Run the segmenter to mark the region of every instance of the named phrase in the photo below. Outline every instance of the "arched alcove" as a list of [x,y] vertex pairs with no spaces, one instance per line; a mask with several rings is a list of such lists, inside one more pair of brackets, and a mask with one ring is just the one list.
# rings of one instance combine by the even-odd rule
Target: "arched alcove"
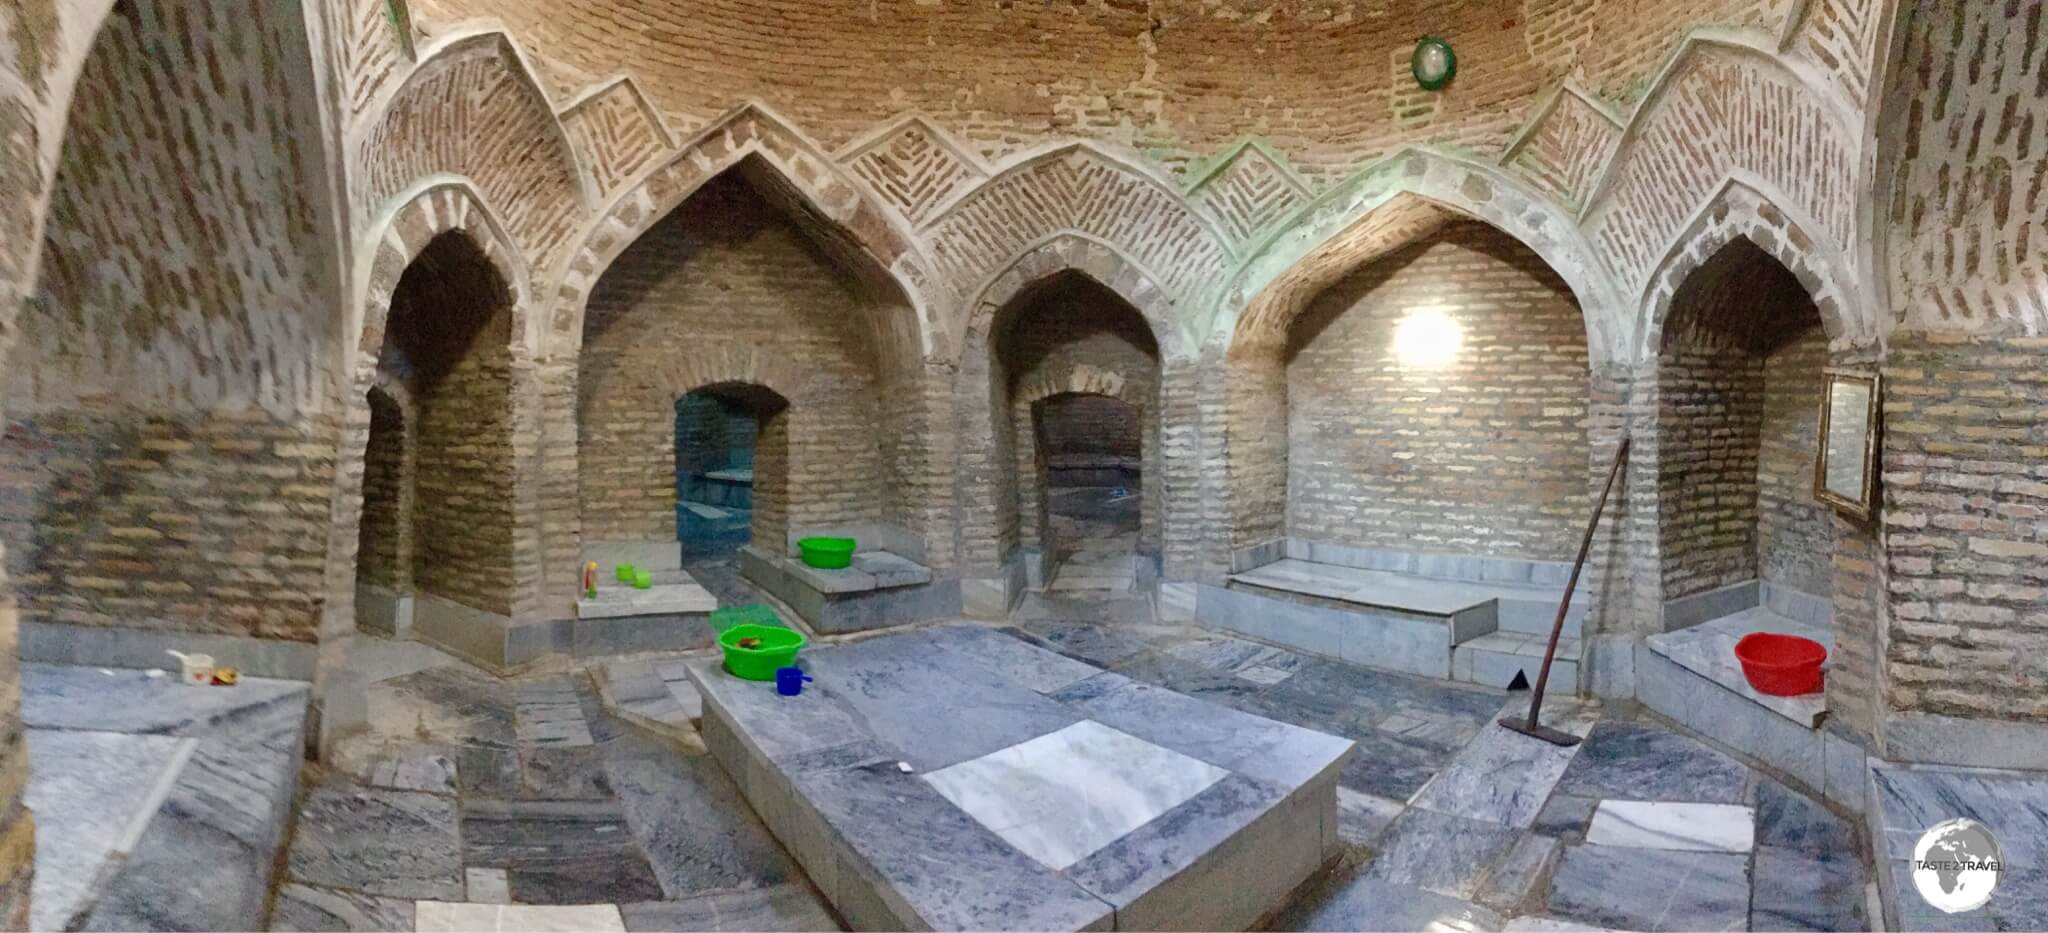
[[683,567],[712,592],[727,595],[738,572],[736,553],[746,543],[773,553],[786,546],[789,535],[789,401],[771,388],[744,382],[722,382],[685,392],[675,402],[675,475],[678,501],[676,519]]
[[789,553],[795,536],[840,530],[918,561],[924,558],[921,505],[910,497],[922,468],[921,437],[906,432],[923,418],[919,362],[895,332],[907,298],[881,268],[802,209],[802,197],[759,158],[750,158],[706,183],[625,249],[597,281],[588,302],[577,366],[578,452],[582,542],[587,558],[604,562],[632,553],[650,567],[679,567],[678,399],[705,386],[746,383],[781,399],[772,427],[785,440],[788,481],[778,493],[782,519],[770,536],[765,514],[753,515],[753,544],[776,557]]
[[1781,262],[1747,238],[1735,237],[1706,259],[1674,290],[1658,349],[1656,384],[1661,571],[1666,605],[1728,588],[1766,584],[1826,602],[1831,599],[1833,536],[1831,511],[1813,498],[1813,466],[1829,339],[1813,297]]
[[[995,462],[1015,464],[998,475],[994,528],[997,554],[1024,546],[1031,578],[1043,584],[1055,581],[1061,563],[1079,552],[1122,548],[1127,555],[1155,561],[1160,553],[1160,482],[1141,482],[1137,488],[1137,525],[1131,536],[1110,542],[1089,542],[1076,525],[1051,522],[1051,450],[1043,445],[1057,438],[1064,447],[1127,452],[1138,475],[1154,480],[1158,471],[1160,357],[1158,343],[1144,317],[1122,297],[1088,275],[1071,270],[1053,274],[1025,288],[996,311],[990,325],[988,349]],[[1078,398],[1098,400],[1122,407],[1124,418],[1048,421]],[[1132,569],[1115,575],[1127,589],[1136,565],[1124,560]],[[1115,496],[1113,484],[1101,487],[1096,497]],[[1104,575],[1079,571],[1069,581]],[[1120,507],[1106,501],[1101,506],[1112,511]]]
[[405,269],[394,290],[377,360],[377,388],[371,390],[357,577],[357,617],[361,627],[404,633],[415,618],[460,615],[464,608],[510,617],[520,584],[514,553],[515,527],[512,373],[512,291],[496,267],[467,231],[451,230],[433,237]]

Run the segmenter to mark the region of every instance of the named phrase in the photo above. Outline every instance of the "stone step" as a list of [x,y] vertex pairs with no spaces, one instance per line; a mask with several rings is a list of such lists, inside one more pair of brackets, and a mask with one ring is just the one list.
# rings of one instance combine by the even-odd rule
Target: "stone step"
[[642,590],[613,582],[609,587],[601,585],[595,598],[586,598],[578,600],[578,617],[586,619],[611,618],[652,615],[707,614],[718,607],[718,599],[683,571],[672,571],[650,575],[656,583],[648,589]]
[[[1494,632],[1457,645],[1452,652],[1452,679],[1505,689],[1520,672],[1532,687],[1538,679],[1547,642],[1547,635],[1541,637],[1515,632]],[[1582,642],[1577,638],[1560,637],[1546,690],[1562,694],[1576,693]]]

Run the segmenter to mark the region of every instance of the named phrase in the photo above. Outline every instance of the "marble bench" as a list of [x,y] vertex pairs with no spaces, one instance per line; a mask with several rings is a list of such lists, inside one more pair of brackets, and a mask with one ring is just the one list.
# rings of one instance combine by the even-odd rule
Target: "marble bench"
[[[1519,673],[1534,682],[1569,567],[1551,562],[1377,551],[1289,541],[1257,561],[1242,559],[1224,588],[1204,587],[1197,601],[1198,621],[1342,660],[1428,676],[1505,686]],[[1550,678],[1554,690],[1576,691],[1584,599],[1573,600]]]
[[1093,667],[991,629],[949,624],[807,651],[800,660],[817,678],[800,697],[780,697],[771,684],[737,681],[710,658],[688,661],[687,671],[702,695],[702,730],[708,751],[854,929],[1246,929],[1280,908],[1295,889],[1337,853],[1335,777],[1353,752],[1353,742],[1200,701]]
[[741,575],[795,611],[818,632],[832,634],[859,631],[956,615],[960,612],[958,580],[935,582],[931,571],[923,565],[888,550],[877,549],[856,551],[848,568],[831,570],[812,568],[793,556],[773,555],[751,544],[740,550]]

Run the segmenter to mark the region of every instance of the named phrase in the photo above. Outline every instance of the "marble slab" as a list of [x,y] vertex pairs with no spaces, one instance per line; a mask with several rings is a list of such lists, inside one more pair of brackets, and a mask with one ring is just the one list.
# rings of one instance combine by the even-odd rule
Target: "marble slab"
[[1412,807],[1397,819],[1380,841],[1379,850],[1363,876],[1381,881],[1417,886],[1440,894],[1463,899],[1472,899],[1488,870],[1508,852],[1520,834],[1516,830],[1494,823],[1477,821]]
[[799,882],[766,888],[715,893],[679,900],[621,904],[620,910],[626,929],[632,933],[667,933],[671,931],[714,931],[718,933],[751,933],[759,931],[836,931],[841,928],[807,885]]
[[1086,719],[1054,732],[923,776],[936,790],[997,835],[1048,867],[1059,871],[1189,799],[1229,774],[1219,768]]
[[1760,776],[1756,790],[1757,824],[1756,842],[1759,847],[1768,846],[1820,854],[1856,851],[1859,844],[1855,830],[1848,822],[1804,795],[1771,778]]
[[422,793],[325,784],[309,793],[300,811],[289,857],[289,870],[294,880],[314,885],[393,897],[457,899],[464,895],[462,845],[458,833],[457,802],[452,798]]
[[[1458,816],[1522,828],[1532,826],[1545,801],[1576,754],[1578,746],[1562,747],[1532,738],[1494,723],[1487,725],[1414,798],[1413,805]],[[1582,737],[1590,732],[1598,716],[1597,709],[1568,701],[1551,704],[1545,724]],[[1522,710],[1525,702],[1518,694],[1502,708],[1505,715]]]
[[1306,782],[1347,761],[1353,741],[1203,702],[1168,689],[1104,672],[1054,696],[1095,721],[1223,769],[1288,786]]
[[617,906],[609,904],[574,905],[507,905],[483,903],[420,901],[416,906],[416,933],[568,933],[623,933],[626,929]]
[[1113,908],[1000,838],[945,798],[920,777],[885,764],[809,772],[794,776],[795,793],[816,811],[859,858],[837,853],[839,881],[831,892],[841,914],[855,929],[900,928],[1011,930],[1108,929],[1113,923]]
[[682,898],[714,891],[777,885],[800,878],[795,867],[758,820],[753,818],[738,790],[717,763],[704,755],[680,755],[665,746],[633,735],[623,735],[608,743],[603,772],[626,821],[666,898]]
[[[1128,922],[1143,927],[1241,928],[1278,906],[1337,846],[1336,778],[1350,742],[1204,703],[1074,660],[1039,646],[1040,632],[1055,644],[1175,667],[1175,676],[1221,679],[1253,693],[1266,687],[1152,651],[1139,639],[1100,626],[1037,623],[1028,642],[1008,632],[944,626],[833,646],[805,656],[818,679],[798,698],[724,676],[710,658],[685,664],[702,693],[704,742],[747,800],[843,917],[856,928],[1083,929]],[[957,734],[987,727],[1019,736],[935,768],[919,768],[917,760],[953,756],[990,736]],[[1237,896],[1219,900],[1212,893],[1226,884]]]
[[1484,879],[1476,895],[1479,903],[1507,913],[1514,913],[1537,893],[1539,884],[1547,879],[1551,867],[1559,855],[1561,847],[1555,838],[1533,833],[1527,833],[1518,837],[1511,849]]
[[113,861],[125,856],[141,835],[177,775],[196,749],[197,739],[89,731],[26,729],[30,772],[23,803],[34,813],[37,830],[31,898],[31,926],[39,930],[62,930],[89,906]]
[[1448,896],[1409,884],[1394,883],[1368,877],[1356,877],[1324,899],[1289,912],[1276,921],[1274,929],[1312,931],[1411,930],[1439,933],[1475,933],[1502,929],[1505,922],[1500,914],[1465,899]]
[[1593,727],[1559,782],[1557,791],[1575,796],[1640,800],[1739,803],[1745,799],[1749,776],[1748,767],[1698,741],[1656,726],[1607,720]]
[[1761,846],[1756,851],[1750,925],[1755,930],[1853,930],[1870,928],[1864,918],[1866,871],[1854,848],[1834,853],[1815,853]]
[[574,904],[659,899],[664,892],[628,825],[621,803],[605,800],[469,800],[464,802],[461,823],[462,856],[465,867],[505,868],[512,900],[524,904]]
[[1010,634],[976,625],[945,625],[930,630],[931,641],[937,648],[961,657],[997,675],[1040,693],[1052,693],[1101,672],[1100,668],[1040,648]]
[[649,615],[706,614],[718,608],[718,599],[701,585],[693,581],[651,586],[644,590],[623,585],[601,587],[595,597],[578,599],[576,617],[584,619],[602,619]]
[[[924,638],[876,638],[808,652],[805,663],[821,684],[845,701],[877,738],[904,751],[905,759],[921,772],[936,770],[1056,731],[1079,720],[1076,714],[1040,694],[952,652],[930,650]],[[957,724],[962,727],[933,729],[934,720]]]
[[108,732],[194,735],[259,708],[279,704],[305,704],[311,685],[301,681],[246,678],[234,687],[185,688],[170,674],[134,669],[112,669],[23,663],[21,711],[23,725],[30,728],[87,730]]
[[1749,852],[1755,839],[1754,809],[1739,805],[1602,800],[1595,811],[1585,837],[1586,843],[1641,848],[1712,852]]
[[[303,685],[274,702],[257,693],[251,702],[193,735],[198,741],[187,764],[178,770],[159,807],[83,922],[88,929],[251,929],[262,922],[305,751],[306,690]],[[200,692],[194,688],[166,685],[163,692]]]
[[2036,869],[2048,869],[2048,780],[2036,773],[1936,768],[1879,767],[1871,769],[1876,806],[1880,808],[1885,839],[1872,841],[1887,859],[1911,859],[1921,833],[1938,823],[1957,818],[1971,818],[1984,824],[1996,837],[2008,864]]
[[313,887],[289,882],[280,888],[271,916],[270,930],[277,931],[403,931],[415,928],[414,901],[406,898],[389,898],[355,892]]
[[1554,876],[1545,908],[1559,918],[1615,929],[1654,931],[1717,931],[1746,929],[1749,921],[1750,887],[1747,854],[1688,852],[1591,845],[1567,846]]

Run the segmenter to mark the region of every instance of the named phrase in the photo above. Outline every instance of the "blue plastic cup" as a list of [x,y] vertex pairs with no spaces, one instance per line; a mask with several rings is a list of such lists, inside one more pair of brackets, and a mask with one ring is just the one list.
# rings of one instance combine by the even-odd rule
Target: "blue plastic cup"
[[785,696],[797,696],[801,694],[803,683],[813,681],[814,678],[805,673],[802,668],[794,666],[777,668],[775,679],[778,694]]

